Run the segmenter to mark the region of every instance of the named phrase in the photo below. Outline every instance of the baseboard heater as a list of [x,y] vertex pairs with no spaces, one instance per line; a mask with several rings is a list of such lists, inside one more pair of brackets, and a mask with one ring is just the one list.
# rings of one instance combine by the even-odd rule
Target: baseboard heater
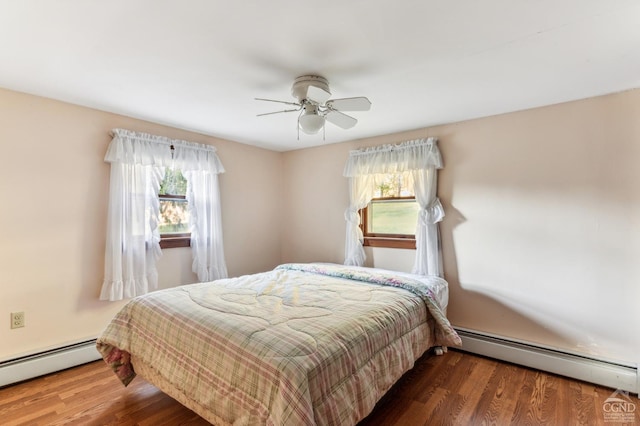
[[96,339],[93,339],[58,348],[2,362],[0,362],[0,387],[8,385],[62,370],[100,359],[101,357],[96,348]]
[[[558,350],[477,331],[455,327],[463,342],[461,350],[477,354],[604,386],[637,394],[640,389],[640,378],[637,365],[622,364]],[[95,346],[96,338],[63,347],[6,361],[0,363],[0,388],[8,385],[98,360],[101,356]]]
[[463,342],[461,350],[524,366],[616,389],[638,394],[640,386],[640,377],[638,373],[638,365],[616,363],[579,354],[566,352],[551,348],[468,329],[455,327]]

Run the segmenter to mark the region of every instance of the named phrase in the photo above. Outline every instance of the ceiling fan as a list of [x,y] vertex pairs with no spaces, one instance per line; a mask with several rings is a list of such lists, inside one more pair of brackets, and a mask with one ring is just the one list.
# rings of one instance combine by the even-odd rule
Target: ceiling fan
[[342,111],[368,111],[372,103],[365,97],[357,97],[330,99],[331,95],[327,79],[321,76],[313,75],[305,75],[296,78],[292,86],[291,94],[299,102],[291,102],[260,98],[255,98],[256,100],[280,103],[296,107],[283,110],[260,114],[257,116],[262,116],[280,113],[299,111],[298,122],[298,129],[308,134],[314,134],[325,127],[325,120],[343,129],[352,128],[358,122],[355,118],[343,113]]

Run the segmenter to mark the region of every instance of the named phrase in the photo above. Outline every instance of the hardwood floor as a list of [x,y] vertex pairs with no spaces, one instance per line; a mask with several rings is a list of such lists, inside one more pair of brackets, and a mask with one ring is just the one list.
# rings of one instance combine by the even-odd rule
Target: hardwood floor
[[[458,351],[450,351],[443,356],[425,355],[382,399],[368,418],[361,422],[359,426],[388,425],[616,425],[629,424],[640,425],[640,400],[634,395],[630,401],[637,408],[627,423],[605,421],[603,405],[614,390],[537,371]],[[0,389],[0,425],[207,425],[206,421],[140,378],[136,378],[127,388],[123,387],[101,360],[57,373]]]

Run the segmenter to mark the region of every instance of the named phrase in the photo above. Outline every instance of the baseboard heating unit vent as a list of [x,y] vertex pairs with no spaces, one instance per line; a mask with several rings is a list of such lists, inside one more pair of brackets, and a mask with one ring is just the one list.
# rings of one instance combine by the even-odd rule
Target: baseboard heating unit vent
[[96,339],[90,340],[39,353],[26,356],[2,362],[0,362],[0,387],[19,382],[40,376],[84,364],[102,358],[96,348]]
[[640,387],[640,378],[638,374],[638,365],[622,364],[573,353],[565,352],[555,349],[501,337],[463,328],[455,328],[463,342],[461,350],[533,368],[552,373],[600,385],[637,394]]

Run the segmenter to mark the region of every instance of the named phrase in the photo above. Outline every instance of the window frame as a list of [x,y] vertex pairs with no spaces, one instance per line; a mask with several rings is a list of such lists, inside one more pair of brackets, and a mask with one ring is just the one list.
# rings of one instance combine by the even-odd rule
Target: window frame
[[371,199],[367,206],[360,210],[359,212],[361,220],[359,225],[362,231],[364,238],[363,246],[392,248],[411,249],[416,249],[416,243],[415,234],[394,234],[372,233],[368,233],[369,223],[369,206],[372,202],[382,200],[411,200],[416,201],[416,196],[392,196],[390,197],[375,197]]
[[[182,233],[160,234],[160,242],[159,242],[161,249],[175,248],[184,247],[190,247],[191,237],[191,232],[187,233]],[[161,199],[186,200],[186,196],[182,195],[162,194],[158,194],[159,202]]]

